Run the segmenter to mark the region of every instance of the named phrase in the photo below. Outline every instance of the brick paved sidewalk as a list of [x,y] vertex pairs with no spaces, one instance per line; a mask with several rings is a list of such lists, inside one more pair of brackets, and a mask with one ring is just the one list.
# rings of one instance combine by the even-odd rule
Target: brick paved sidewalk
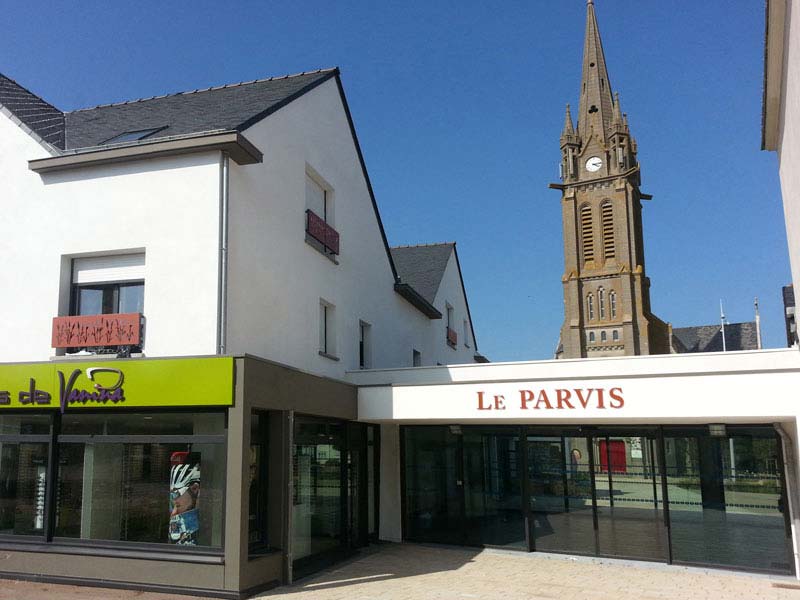
[[[283,587],[261,594],[258,598],[274,600],[458,600],[465,599],[498,600],[800,600],[800,588],[793,579],[678,567],[659,564],[579,558],[489,550],[477,550],[409,544],[383,544],[351,560],[290,586]],[[192,600],[186,596],[16,581],[0,579],[0,600]],[[796,588],[774,588],[775,583]]]
[[375,551],[290,586],[262,594],[258,598],[284,598],[288,600],[456,600],[464,599],[497,600],[705,600],[800,600],[800,589],[773,588],[773,583],[795,586],[794,579],[779,577],[772,578],[738,573],[687,568],[658,564],[543,555],[493,550],[476,550],[408,544],[386,544]]

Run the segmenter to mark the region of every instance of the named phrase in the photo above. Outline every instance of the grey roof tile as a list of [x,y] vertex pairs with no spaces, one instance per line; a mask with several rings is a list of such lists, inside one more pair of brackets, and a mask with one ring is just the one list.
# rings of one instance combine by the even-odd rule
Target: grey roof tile
[[391,248],[391,253],[400,281],[411,285],[424,299],[433,304],[445,271],[446,266],[456,244],[450,242],[446,243],[412,246],[401,246]]
[[[710,325],[679,328],[673,328],[673,346],[678,353],[723,352],[721,324]],[[755,322],[725,324],[725,347],[726,351],[754,350],[758,349],[757,331]]]
[[64,146],[64,131],[65,123],[64,114],[56,108],[6,76],[0,74],[0,104],[7,109],[21,122],[46,142],[62,150]]
[[78,110],[66,113],[66,148],[73,149],[96,146],[125,132],[165,127],[147,138],[148,142],[163,137],[171,137],[218,130],[244,130],[300,95],[338,73],[338,68],[311,72],[216,87]]

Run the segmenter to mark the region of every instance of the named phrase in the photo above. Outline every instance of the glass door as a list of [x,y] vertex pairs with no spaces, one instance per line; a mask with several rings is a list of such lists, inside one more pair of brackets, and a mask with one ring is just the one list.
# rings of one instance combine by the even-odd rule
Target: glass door
[[679,562],[743,567],[791,574],[791,543],[786,522],[786,504],[782,473],[782,456],[779,439],[771,427],[729,427],[718,430],[718,436],[711,437],[708,427],[665,430],[665,455],[673,560]]
[[529,519],[533,549],[539,551],[566,552],[580,554],[595,554],[595,528],[592,499],[592,487],[588,438],[579,436],[543,435],[527,435],[527,478],[529,505]]
[[600,431],[592,439],[594,459],[594,477],[596,492],[598,551],[601,555],[653,560],[668,560],[667,532],[664,520],[662,495],[660,490],[661,478],[657,448],[657,433],[621,429]]
[[462,464],[459,435],[446,426],[416,426],[404,428],[405,531],[407,539],[414,541],[459,544],[464,542],[463,512],[464,508]]
[[463,430],[463,454],[465,521],[465,543],[469,545],[500,546],[510,548],[527,549],[523,512],[521,484],[522,465],[520,429],[515,427],[494,428],[484,427],[470,427]]

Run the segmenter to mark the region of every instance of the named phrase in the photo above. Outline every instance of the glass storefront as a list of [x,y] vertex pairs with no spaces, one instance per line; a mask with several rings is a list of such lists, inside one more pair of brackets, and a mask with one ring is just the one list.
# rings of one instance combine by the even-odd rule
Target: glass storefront
[[[377,438],[375,426],[363,424],[310,417],[296,417],[294,424],[294,441],[292,459],[293,481],[292,532],[292,549],[295,577],[302,576],[342,557],[353,549],[368,544],[370,529],[370,516],[378,515],[375,506],[370,510],[368,504],[376,501],[377,495],[368,491],[376,479],[375,466],[378,462],[374,447],[368,444],[368,431],[373,441]],[[372,455],[370,468],[368,454]]]
[[740,568],[792,574],[791,550],[779,438],[771,427],[731,426],[714,438],[707,426],[676,428],[641,427],[587,428],[499,426],[407,426],[403,428],[404,536],[411,541],[490,546]]
[[724,565],[771,571],[790,571],[791,542],[786,529],[786,504],[782,479],[782,458],[779,440],[771,428],[748,428],[728,427],[725,436],[711,437],[690,429],[665,429],[664,434],[667,489],[669,500],[673,561]]
[[225,417],[223,413],[125,413],[112,414],[22,415],[0,415],[0,534],[38,536],[46,540],[69,541],[132,542],[191,547],[221,548],[225,476]]

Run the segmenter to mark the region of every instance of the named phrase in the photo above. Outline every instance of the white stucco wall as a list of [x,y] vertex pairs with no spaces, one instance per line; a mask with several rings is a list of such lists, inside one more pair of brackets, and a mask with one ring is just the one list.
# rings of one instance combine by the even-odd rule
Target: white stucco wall
[[51,347],[51,317],[68,314],[69,261],[71,257],[144,251],[146,255],[144,310],[146,325],[144,351],[147,356],[211,354],[216,351],[219,225],[219,153],[208,153],[81,169],[40,176],[28,169],[28,160],[49,155],[26,131],[0,112],[0,174],[4,183],[0,202],[4,216],[0,221],[0,268],[4,293],[0,295],[0,361],[46,360],[56,353]]
[[[247,130],[244,134],[265,153],[263,164],[231,167],[228,313],[228,353],[250,353],[322,375],[339,378],[358,366],[359,320],[371,324],[371,367],[412,366],[412,349],[421,351],[426,364],[459,362],[473,359],[467,352],[452,352],[446,347],[443,321],[431,321],[395,292],[391,269],[335,80],[331,79]],[[305,178],[308,167],[333,189],[334,226],[341,236],[337,265],[305,242]],[[319,354],[319,304],[321,298],[335,306],[336,361]]]
[[785,53],[778,146],[779,172],[781,183],[793,281],[796,290],[800,290],[800,0],[787,0],[785,39]]

